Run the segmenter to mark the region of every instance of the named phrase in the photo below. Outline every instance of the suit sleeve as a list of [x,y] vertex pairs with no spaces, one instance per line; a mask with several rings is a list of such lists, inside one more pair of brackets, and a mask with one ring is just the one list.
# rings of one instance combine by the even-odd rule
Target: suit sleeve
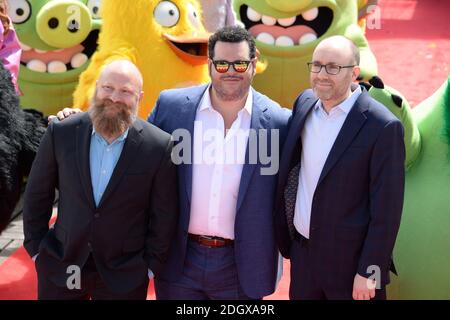
[[159,107],[161,96],[162,95],[160,95],[157,100],[154,107],[147,120],[150,123],[154,124],[154,125],[159,127],[158,124],[157,118],[159,111]]
[[57,165],[54,152],[53,131],[53,123],[51,123],[45,133],[43,137],[31,169],[24,195],[23,221],[24,229],[24,246],[31,257],[38,253],[40,243],[47,233],[49,229],[49,222],[51,217],[58,177]]
[[171,159],[171,154],[173,142],[169,141],[167,148],[153,182],[152,191],[150,195],[150,215],[148,236],[146,242],[146,258],[153,273],[157,276],[167,258],[170,245],[173,239],[178,221],[179,210],[178,199],[178,191],[177,170]]
[[388,276],[392,253],[400,224],[404,195],[405,174],[404,170],[405,154],[405,149],[403,137],[404,133],[403,127],[399,121],[395,120],[388,123],[381,132],[375,144],[372,155],[370,167],[370,221],[367,235],[363,247],[358,268],[358,273],[362,276],[368,278],[372,275],[378,266],[380,270],[381,282],[382,285],[389,283]]
[[274,217],[275,231],[275,235],[277,240],[278,248],[282,256],[287,259],[290,259],[290,255],[291,239],[290,239],[288,226],[286,220],[286,216],[284,210],[281,206],[283,206],[284,196],[277,205],[277,208]]

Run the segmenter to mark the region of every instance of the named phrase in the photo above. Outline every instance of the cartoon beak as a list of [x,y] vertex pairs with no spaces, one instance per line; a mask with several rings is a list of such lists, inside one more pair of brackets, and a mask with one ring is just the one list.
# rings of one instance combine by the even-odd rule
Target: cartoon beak
[[209,33],[204,33],[184,34],[176,36],[165,33],[163,36],[171,48],[178,57],[182,60],[194,66],[208,63],[207,62],[207,48],[208,40],[211,34]]

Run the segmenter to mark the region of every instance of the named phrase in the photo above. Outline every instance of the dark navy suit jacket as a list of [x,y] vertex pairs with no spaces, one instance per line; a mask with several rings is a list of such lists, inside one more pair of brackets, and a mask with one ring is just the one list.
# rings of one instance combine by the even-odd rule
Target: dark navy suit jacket
[[[259,298],[271,294],[275,288],[277,270],[278,252],[275,237],[273,218],[273,213],[277,179],[277,175],[261,175],[260,169],[264,167],[259,158],[256,164],[250,164],[246,161],[242,172],[237,203],[235,225],[235,261],[237,266],[239,281],[246,295],[253,298]],[[161,93],[153,111],[148,120],[163,130],[171,134],[177,129],[186,129],[193,136],[196,112],[203,95],[209,85],[203,85],[189,88],[166,90]],[[180,220],[164,272],[159,275],[163,280],[174,281],[181,275],[186,254],[192,190],[192,164],[180,164],[178,167],[179,179],[180,209]],[[280,136],[280,145],[285,139],[290,111],[282,108],[275,102],[252,89],[253,93],[253,106],[251,120],[251,129],[268,129],[268,142],[270,142],[271,129],[278,129]],[[269,143],[269,151],[273,148]]]
[[[352,283],[356,273],[366,277],[373,275],[370,266],[379,266],[381,273],[381,285],[389,283],[389,271],[392,261],[391,257],[400,222],[404,195],[404,168],[405,152],[403,127],[399,120],[382,105],[370,97],[365,88],[348,115],[328,156],[317,185],[313,198],[310,226],[310,245],[314,270],[319,271],[325,284]],[[291,242],[289,235],[285,210],[284,191],[289,170],[298,162],[293,161],[301,151],[301,133],[308,115],[318,100],[310,89],[300,95],[295,102],[289,130],[284,147],[280,168],[275,217],[278,243],[283,256],[289,259]]]

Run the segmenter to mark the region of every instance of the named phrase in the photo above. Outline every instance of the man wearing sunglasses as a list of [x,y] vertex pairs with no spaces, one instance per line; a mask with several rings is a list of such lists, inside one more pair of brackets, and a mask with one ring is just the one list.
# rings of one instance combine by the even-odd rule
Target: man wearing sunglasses
[[[252,132],[258,134],[264,131],[270,136],[258,142],[273,141],[267,147],[268,153],[277,158],[283,141],[290,112],[251,88],[257,62],[255,43],[248,31],[239,27],[227,27],[217,31],[209,40],[209,68],[211,84],[188,88],[163,91],[159,97],[149,121],[169,133],[184,129],[192,139],[193,162],[184,162],[179,165],[180,220],[164,272],[155,279],[155,290],[157,299],[182,299],[195,300],[218,299],[259,299],[274,292],[277,273],[278,253],[274,234],[273,215],[273,204],[276,186],[276,174],[264,175],[261,170],[264,165],[259,157],[256,162],[248,161],[254,151],[251,147],[256,140]],[[275,141],[271,139],[272,129],[277,132]]]
[[358,49],[351,41],[341,36],[335,36],[323,40],[315,49],[312,62],[308,64],[312,90],[307,90],[298,97],[294,105],[293,113],[281,160],[276,205],[277,240],[282,254],[291,260],[290,299],[386,299],[385,288],[389,281],[389,270],[392,265],[391,256],[400,223],[403,202],[405,149],[402,124],[385,107],[372,99],[364,88],[353,83],[360,74]]
[[[280,151],[287,132],[287,125],[291,112],[253,89],[251,85],[257,61],[255,41],[248,31],[239,27],[224,27],[209,38],[209,68],[211,84],[188,88],[162,91],[148,121],[174,136],[181,130],[187,134],[176,143],[176,149],[183,144],[188,147],[180,153],[189,159],[179,163],[176,153],[172,153],[172,160],[178,164],[180,207],[180,217],[175,236],[172,242],[167,263],[155,279],[156,299],[177,299],[196,300],[219,299],[223,300],[242,299],[259,299],[274,292],[277,278],[279,255],[274,235],[273,212]],[[66,108],[48,120],[67,118],[80,110]],[[261,154],[270,155],[269,162]]]

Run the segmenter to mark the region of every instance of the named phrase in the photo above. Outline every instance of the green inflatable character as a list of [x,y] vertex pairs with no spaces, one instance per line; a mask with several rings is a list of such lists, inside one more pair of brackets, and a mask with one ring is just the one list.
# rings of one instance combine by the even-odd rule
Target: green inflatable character
[[12,20],[22,47],[21,66],[19,76],[19,86],[22,93],[21,106],[37,109],[47,115],[52,114],[63,108],[72,106],[73,99],[72,95],[78,82],[79,75],[87,68],[91,57],[97,48],[97,41],[101,25],[100,12],[101,0],[9,0],[9,9],[8,13]]
[[377,74],[377,66],[375,58],[364,36],[364,26],[360,23],[361,15],[372,2],[364,0],[247,0],[234,0],[233,6],[238,18],[255,38],[261,60],[267,63],[267,67],[264,71],[256,76],[253,83],[256,88],[284,106],[290,107],[299,93],[309,87],[309,73],[307,69],[307,64],[311,59],[313,51],[318,43],[324,38],[334,35],[344,35],[353,41],[360,48],[362,73],[364,79],[369,79]]
[[379,79],[375,78],[370,81],[369,94],[389,108],[402,122],[405,128],[405,142],[407,151],[405,197],[401,224],[394,251],[394,260],[398,273],[398,277],[391,277],[392,283],[388,287],[388,298],[393,299],[450,299],[450,160],[450,78],[430,97],[411,110],[406,100],[392,88],[385,87]]
[[376,61],[364,36],[364,24],[362,18],[377,1],[367,0],[234,0],[234,9],[238,18],[254,36],[263,61],[268,63],[266,70],[255,77],[254,84],[256,88],[279,102],[283,106],[290,107],[300,92],[309,87],[309,73],[306,67],[317,44],[324,38],[334,35],[343,35],[352,40],[360,48],[362,74],[365,79],[371,79],[367,87],[371,96],[382,103],[401,120],[405,128],[406,162],[406,181],[404,207],[401,224],[394,252],[394,259],[398,275],[391,278],[392,282],[388,287],[388,298],[393,299],[450,299],[450,111],[450,77],[434,95],[412,110],[409,105],[399,92],[384,85],[378,77]]

